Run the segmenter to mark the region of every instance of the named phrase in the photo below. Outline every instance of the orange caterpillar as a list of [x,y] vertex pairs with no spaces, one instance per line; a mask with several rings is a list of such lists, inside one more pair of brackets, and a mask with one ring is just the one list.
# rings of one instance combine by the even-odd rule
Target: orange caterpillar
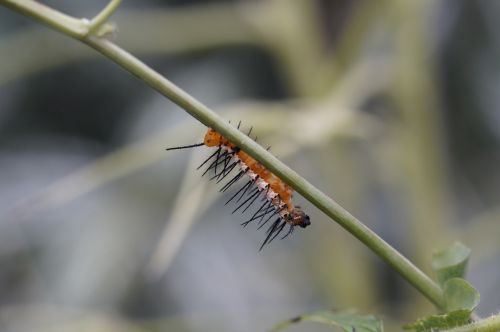
[[[209,128],[202,143],[166,149],[170,150],[190,148],[201,146],[218,147],[218,149],[197,168],[199,169],[211,161],[202,176],[211,170],[215,170],[211,180],[216,179],[218,183],[228,176],[238,165],[240,171],[235,175],[219,190],[223,193],[245,175],[251,179],[242,187],[227,201],[226,205],[234,199],[238,203],[245,197],[247,198],[234,209],[233,213],[244,207],[243,213],[260,197],[263,202],[250,219],[242,223],[243,227],[251,222],[258,219],[259,229],[275,216],[278,218],[267,229],[267,236],[260,249],[273,240],[282,232],[286,225],[289,225],[289,230],[282,238],[291,234],[296,226],[304,228],[310,225],[310,217],[303,212],[299,206],[294,206],[292,202],[293,189],[268,170],[261,164],[213,129]],[[247,135],[251,135],[251,129]]]

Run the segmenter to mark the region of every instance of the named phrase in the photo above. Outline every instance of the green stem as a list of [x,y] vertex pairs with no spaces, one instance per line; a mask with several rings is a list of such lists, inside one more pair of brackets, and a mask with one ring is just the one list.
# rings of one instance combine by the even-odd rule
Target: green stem
[[500,315],[495,315],[490,317],[480,320],[468,325],[462,326],[444,331],[447,332],[495,332],[500,331]]
[[432,280],[401,254],[338,204],[268,152],[254,141],[232,126],[210,109],[171,82],[135,57],[110,41],[88,33],[88,28],[81,31],[72,26],[77,19],[68,20],[67,16],[52,9],[39,10],[40,5],[32,0],[0,0],[0,4],[5,5],[25,15],[36,19],[63,33],[80,40],[96,50],[139,78],[178,105],[206,126],[213,128],[256,159],[287,183],[318,208],[366,245],[406,279],[410,283],[439,308],[444,309],[444,302],[441,288]]
[[88,23],[86,24],[84,19],[77,19],[71,16],[62,13],[40,3],[30,0],[0,0],[0,4],[19,12],[27,16],[34,18],[58,31],[74,38],[80,39],[88,33]]
[[121,0],[111,0],[105,8],[97,15],[90,21],[90,25],[89,32],[91,34],[97,33],[99,29],[108,19],[119,6],[121,4]]

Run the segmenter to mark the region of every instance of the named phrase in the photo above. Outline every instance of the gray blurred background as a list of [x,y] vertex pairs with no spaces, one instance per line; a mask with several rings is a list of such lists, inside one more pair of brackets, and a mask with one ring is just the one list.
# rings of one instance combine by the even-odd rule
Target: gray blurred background
[[[223,205],[231,194],[222,194],[195,169],[211,152],[206,148],[166,152],[164,148],[200,142],[206,128],[156,92],[91,49],[0,6],[0,331],[264,331],[279,321],[313,310],[354,308],[383,317],[387,330],[399,330],[401,324],[433,311],[433,307],[375,255],[301,197],[294,198],[311,216],[312,226],[258,251],[265,234],[254,226],[240,227],[245,218]],[[467,277],[482,294],[479,316],[500,310],[500,170],[500,34],[498,1],[302,0],[237,1],[125,0],[112,19],[120,28],[111,38],[227,119],[249,128],[283,161],[354,214],[429,274],[431,253],[458,239],[473,249]],[[77,17],[93,17],[107,1],[53,1],[42,2]],[[289,331],[328,331],[326,327],[307,322]]]

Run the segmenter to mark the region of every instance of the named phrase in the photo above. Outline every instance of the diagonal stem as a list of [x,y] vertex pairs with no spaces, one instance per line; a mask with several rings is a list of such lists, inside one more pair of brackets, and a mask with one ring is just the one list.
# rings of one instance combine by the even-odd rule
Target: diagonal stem
[[66,15],[31,0],[0,0],[0,4],[4,5],[27,16],[34,18],[47,25],[67,35],[80,40],[143,81],[151,87],[168,98],[205,125],[214,129],[264,165],[318,208],[362,242],[385,261],[410,283],[439,308],[444,309],[444,302],[441,288],[431,279],[401,254],[337,203],[276,158],[250,138],[232,126],[210,109],[154,70],[129,53],[110,41],[90,33],[88,24],[83,24],[81,20]]

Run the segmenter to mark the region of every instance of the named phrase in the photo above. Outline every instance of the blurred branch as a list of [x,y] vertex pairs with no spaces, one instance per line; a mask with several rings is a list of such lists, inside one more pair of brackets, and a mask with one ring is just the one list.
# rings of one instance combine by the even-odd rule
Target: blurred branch
[[152,88],[159,92],[181,107],[187,112],[207,126],[213,128],[265,166],[283,180],[327,215],[338,223],[372,250],[383,259],[424,295],[438,307],[444,308],[444,303],[442,291],[438,285],[396,250],[342,207],[272,155],[250,138],[232,126],[210,109],[126,51],[106,39],[90,34],[88,29],[81,31],[74,28],[73,21],[57,20],[66,16],[53,10],[41,10],[36,2],[29,0],[2,0],[0,3],[10,7],[23,14],[33,18],[85,43],[145,82]]
[[276,0],[264,2],[266,5],[254,6],[245,6],[244,14],[246,18],[260,34],[262,44],[269,50],[276,59],[276,63],[282,70],[287,81],[294,93],[302,97],[322,96],[330,90],[350,64],[356,61],[358,53],[364,44],[367,35],[384,8],[385,3],[370,1],[372,0],[358,2],[355,7],[352,16],[345,24],[342,35],[333,52],[328,52],[325,32],[321,29],[317,3],[309,0],[285,1]]
[[418,1],[405,1],[393,0],[391,8],[395,34],[394,39],[397,54],[394,84],[391,91],[402,118],[398,131],[400,137],[397,152],[401,151],[399,156],[406,173],[403,183],[407,192],[407,203],[410,208],[408,216],[413,237],[411,245],[416,255],[417,262],[426,262],[433,250],[447,242],[452,215],[450,209],[449,187],[445,170],[446,160],[444,148],[438,98],[436,93],[438,89],[437,78],[433,76],[434,58],[428,36],[433,31],[429,26],[438,5],[435,1],[424,0]]
[[154,163],[164,158],[165,154],[158,154],[158,150],[163,150],[165,142],[171,141],[174,137],[177,138],[190,137],[185,134],[193,131],[187,130],[188,126],[181,125],[150,137],[146,140],[126,146],[126,147],[98,159],[62,178],[52,184],[20,202],[16,205],[8,212],[7,219],[13,220],[24,219],[41,211],[62,205],[75,199],[99,187]]
[[388,0],[376,1],[365,0],[363,1],[358,1],[354,9],[354,12],[344,26],[334,49],[333,56],[333,61],[336,68],[336,72],[339,72],[341,68],[348,68],[356,59],[361,48],[368,37],[369,33],[373,31],[378,19],[382,19],[381,15],[386,9]]
[[[198,218],[207,208],[212,202],[214,195],[208,196],[213,198],[207,198],[206,191],[207,185],[207,181],[199,181],[198,174],[190,171],[195,168],[198,161],[196,158],[191,157],[182,181],[179,187],[173,209],[167,219],[167,222],[157,245],[146,267],[146,277],[151,280],[157,280],[163,276],[172,262],[193,225]],[[190,154],[194,157],[194,151]]]

